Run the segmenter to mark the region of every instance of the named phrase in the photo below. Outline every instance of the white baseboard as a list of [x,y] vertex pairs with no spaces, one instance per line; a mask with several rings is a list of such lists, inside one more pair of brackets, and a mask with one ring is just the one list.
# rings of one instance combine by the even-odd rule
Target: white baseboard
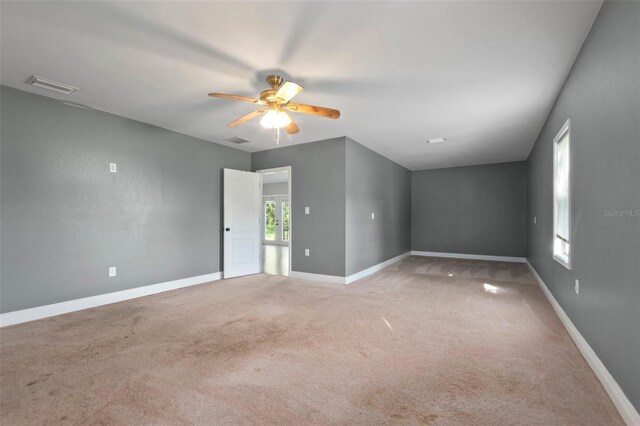
[[345,284],[345,277],[319,274],[311,273],[296,271],[291,271],[290,276],[292,278],[308,280],[317,281]]
[[390,265],[410,256],[412,252],[408,252],[382,262],[366,269],[351,275],[345,277],[345,284],[349,284],[355,281],[359,280],[376,272],[385,268]]
[[172,281],[130,289],[99,295],[42,306],[16,311],[0,314],[0,327],[8,326],[81,310],[100,306],[136,298],[154,294],[218,280],[221,278],[220,272],[216,272],[208,274],[180,279]]
[[636,426],[640,425],[640,415],[611,375],[597,355],[570,319],[548,288],[533,266],[527,260],[526,262],[532,274],[550,303],[584,358],[590,366],[610,397],[626,424],[630,426]]
[[388,266],[410,256],[410,252],[408,252],[387,260],[361,271],[345,277],[343,276],[337,276],[317,274],[297,271],[291,271],[291,278],[294,278],[310,280],[344,284],[348,284],[361,279],[383,269]]
[[495,256],[489,255],[464,254],[454,253],[438,252],[420,251],[411,251],[411,255],[419,256],[464,259],[477,260],[500,261],[508,262],[525,263],[527,258],[521,257]]

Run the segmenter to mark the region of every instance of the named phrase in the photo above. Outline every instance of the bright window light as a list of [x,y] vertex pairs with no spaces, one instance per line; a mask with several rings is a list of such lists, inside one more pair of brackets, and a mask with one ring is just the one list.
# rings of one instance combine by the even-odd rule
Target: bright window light
[[571,127],[570,120],[567,120],[559,132],[554,139],[554,178],[553,183],[554,199],[553,210],[554,214],[553,219],[553,258],[568,269],[571,269],[570,214],[570,149]]
[[498,287],[487,283],[484,283],[483,285],[484,291],[495,294],[498,293],[499,289]]

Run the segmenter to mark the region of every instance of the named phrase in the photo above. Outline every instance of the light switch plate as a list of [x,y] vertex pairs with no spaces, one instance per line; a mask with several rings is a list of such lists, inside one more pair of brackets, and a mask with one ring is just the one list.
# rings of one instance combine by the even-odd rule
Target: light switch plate
[[109,169],[111,173],[116,173],[117,171],[117,164],[115,163],[110,163],[109,165]]
[[375,220],[375,214],[373,211],[371,214],[371,220]]
[[309,206],[305,206],[305,215],[309,215],[310,214],[310,210]]
[[117,273],[116,267],[109,267],[108,270],[109,277],[114,277],[118,274]]
[[305,249],[305,256],[308,257],[310,256],[310,249]]
[[538,223],[537,222],[537,217],[534,216],[533,221],[534,224]]
[[575,281],[575,293],[578,294],[579,294],[579,281],[577,278]]

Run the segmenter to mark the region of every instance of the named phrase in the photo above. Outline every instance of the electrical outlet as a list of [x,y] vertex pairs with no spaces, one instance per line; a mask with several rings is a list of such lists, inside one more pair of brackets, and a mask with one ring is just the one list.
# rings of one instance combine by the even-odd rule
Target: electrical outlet
[[110,163],[109,166],[110,173],[116,173],[117,171],[117,164],[115,163]]
[[310,249],[305,249],[305,256],[308,257],[310,256]]
[[310,214],[310,210],[309,206],[305,206],[305,215],[309,215]]
[[116,268],[117,267],[109,267],[108,269],[108,273],[109,277],[115,277],[117,273]]
[[537,217],[534,216],[533,221],[534,224],[538,223],[537,222]]
[[578,294],[579,294],[579,281],[577,278],[575,281],[575,293]]
[[375,220],[375,214],[373,211],[371,214],[371,220]]

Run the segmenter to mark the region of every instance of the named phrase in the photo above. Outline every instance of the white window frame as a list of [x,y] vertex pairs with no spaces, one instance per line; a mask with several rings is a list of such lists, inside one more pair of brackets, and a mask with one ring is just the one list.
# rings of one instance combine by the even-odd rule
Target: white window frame
[[[572,190],[571,155],[572,147],[571,120],[568,118],[553,140],[553,222],[552,245],[553,259],[571,271],[571,263],[573,252],[573,247],[571,235],[571,198]],[[558,142],[568,133],[568,175],[568,198],[567,202],[568,208],[568,238],[569,252],[566,258],[556,254],[556,245],[557,225],[556,221],[557,215],[556,178],[557,152]]]

